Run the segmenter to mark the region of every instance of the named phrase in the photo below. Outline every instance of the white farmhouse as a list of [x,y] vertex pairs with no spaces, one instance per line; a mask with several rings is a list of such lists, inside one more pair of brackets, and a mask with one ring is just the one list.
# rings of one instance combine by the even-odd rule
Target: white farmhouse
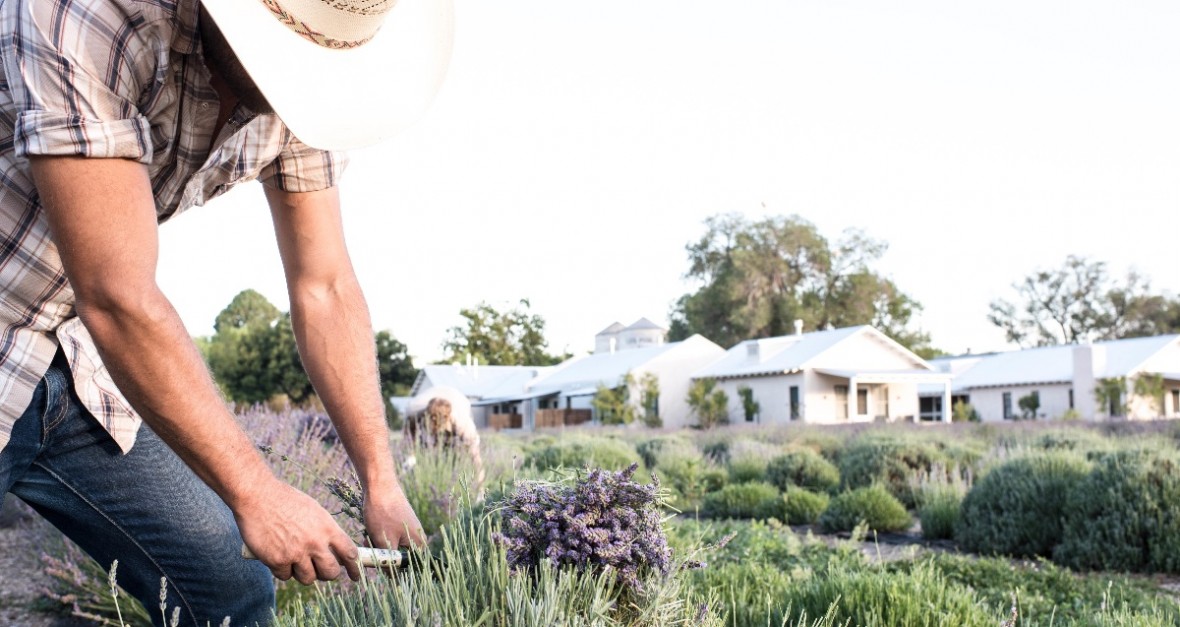
[[974,365],[956,374],[953,383],[954,395],[966,399],[984,422],[1027,418],[1049,419],[1075,415],[1083,419],[1180,417],[1180,334],[1102,342],[1091,345],[1075,345],[1034,348],[984,356]]
[[[861,326],[802,334],[799,322],[796,335],[745,341],[731,348],[722,359],[694,372],[693,379],[714,379],[729,398],[731,423],[750,422],[777,424],[799,421],[814,423],[835,423],[880,420],[915,420],[919,413],[918,384],[939,384],[949,405],[951,375],[936,371],[930,364],[874,328]],[[740,393],[741,388],[749,388],[760,409],[756,415],[746,415]]]
[[[655,409],[666,427],[682,427],[688,424],[690,412],[686,400],[692,372],[724,355],[724,349],[699,335],[695,335],[681,342],[663,343],[623,350],[616,349],[573,358],[556,366],[546,374],[530,382],[522,392],[502,397],[488,397],[476,403],[491,408],[492,413],[520,416],[522,428],[531,429],[538,427],[538,417],[547,416],[546,412],[579,412],[588,417],[592,415],[591,401],[600,385],[613,389],[623,384],[629,373],[637,382],[647,374],[655,375],[659,392]],[[629,398],[639,410],[641,394],[637,386],[630,390]]]

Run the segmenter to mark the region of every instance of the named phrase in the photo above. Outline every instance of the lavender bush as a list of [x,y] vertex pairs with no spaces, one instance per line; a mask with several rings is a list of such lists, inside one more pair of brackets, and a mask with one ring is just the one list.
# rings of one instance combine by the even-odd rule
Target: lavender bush
[[507,562],[514,572],[534,570],[545,560],[556,566],[570,566],[578,571],[613,572],[621,584],[639,593],[643,593],[644,581],[652,575],[667,575],[672,566],[671,555],[663,530],[661,509],[664,501],[658,480],[646,485],[631,480],[639,464],[633,464],[624,470],[615,472],[596,469],[574,483],[532,481],[521,483],[498,507],[504,530],[495,537],[507,550]]
[[672,568],[667,576],[649,579],[642,597],[630,596],[611,570],[579,570],[543,559],[527,574],[510,571],[506,548],[493,538],[501,537],[500,515],[484,515],[465,507],[457,520],[441,529],[431,549],[393,577],[370,577],[345,593],[322,593],[278,619],[273,627],[308,627],[396,625],[410,627],[656,627],[723,627],[718,601],[710,590],[693,590],[688,584],[688,571]]

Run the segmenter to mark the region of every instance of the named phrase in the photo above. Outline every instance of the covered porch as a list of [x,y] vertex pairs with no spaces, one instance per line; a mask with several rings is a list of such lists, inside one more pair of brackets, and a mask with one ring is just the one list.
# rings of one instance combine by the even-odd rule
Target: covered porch
[[[838,404],[837,416],[849,420],[879,420],[890,421],[904,419],[916,422],[920,420],[918,386],[940,385],[942,390],[942,407],[951,407],[951,374],[926,370],[860,370],[819,368],[816,373],[847,382],[843,385],[836,383],[835,391]],[[950,422],[950,411],[943,411],[941,417],[943,422]],[[900,396],[902,403],[895,402]]]

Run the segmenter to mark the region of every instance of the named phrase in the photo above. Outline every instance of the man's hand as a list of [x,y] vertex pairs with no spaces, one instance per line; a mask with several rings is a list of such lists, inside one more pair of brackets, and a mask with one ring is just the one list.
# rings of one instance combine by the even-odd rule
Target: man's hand
[[417,547],[425,545],[425,534],[417,517],[399,487],[397,490],[380,494],[366,495],[363,514],[370,543],[377,548],[392,548],[413,546]]
[[317,581],[337,580],[345,569],[354,582],[360,578],[356,547],[351,539],[315,500],[291,486],[277,480],[272,484],[257,490],[257,498],[242,503],[235,511],[235,516],[244,541],[254,555],[270,568],[275,577],[282,580],[294,578],[305,586]]

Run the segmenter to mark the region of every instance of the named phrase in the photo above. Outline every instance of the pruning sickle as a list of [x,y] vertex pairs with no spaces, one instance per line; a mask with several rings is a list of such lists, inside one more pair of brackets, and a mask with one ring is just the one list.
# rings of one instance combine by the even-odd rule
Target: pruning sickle
[[[383,549],[364,547],[357,547],[359,563],[364,567],[377,568],[398,568],[406,565],[409,561],[408,551],[397,549]],[[244,543],[241,548],[241,554],[244,559],[253,560],[258,559]]]

